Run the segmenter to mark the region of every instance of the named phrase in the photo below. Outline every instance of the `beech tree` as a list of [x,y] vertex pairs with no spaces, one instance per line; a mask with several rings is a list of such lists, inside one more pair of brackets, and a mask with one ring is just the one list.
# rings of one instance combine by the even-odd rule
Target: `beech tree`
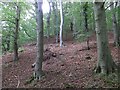
[[118,16],[117,14],[118,20],[118,45],[120,48],[120,1],[118,1]]
[[55,29],[56,42],[57,44],[58,42],[58,32],[59,34],[58,29],[59,29],[58,26],[58,14],[57,1],[53,2],[52,1],[52,6],[54,14],[54,18],[53,23],[55,23],[54,29]]
[[[86,2],[83,7],[83,11],[84,21],[84,29],[87,33],[88,31],[88,12],[87,14],[88,6],[88,2]],[[90,49],[89,44],[89,38],[87,38],[87,49],[89,50]]]
[[[120,1],[118,1],[118,10],[117,14],[118,22],[117,27],[118,25],[118,46],[117,44],[118,52],[118,60],[120,60]],[[119,70],[119,72],[120,72],[120,71]]]
[[52,0],[49,1],[50,0],[48,0],[49,6],[50,9],[47,15],[47,35],[48,39],[50,35],[50,22],[51,10],[51,6]]
[[119,34],[117,26],[117,21],[115,8],[117,7],[114,5],[114,2],[109,3],[111,4],[112,16],[112,20],[113,26],[112,26],[114,34],[114,43],[117,47],[119,43]]
[[116,66],[112,58],[111,52],[108,45],[107,29],[106,19],[105,12],[104,3],[106,2],[97,2],[97,0],[95,0],[94,5],[94,10],[95,18],[96,28],[97,44],[98,60],[97,65],[95,69],[96,74],[97,73],[101,73],[108,74],[114,72],[116,68]]
[[[112,10],[112,22],[113,24],[112,24],[112,28],[114,33],[114,44],[115,44],[115,46],[118,46],[118,43],[119,41],[118,40],[119,40],[119,29],[118,29],[118,25],[117,25],[117,18],[116,18],[117,17],[117,14],[115,9],[116,9],[117,3],[116,4],[114,2],[110,2],[111,5],[111,10]],[[115,4],[115,5],[114,5]]]
[[15,25],[14,38],[14,53],[13,60],[16,61],[18,60],[18,34],[19,36],[18,32],[19,34],[19,30],[20,16],[20,7],[18,2],[13,4],[17,5],[16,6],[16,12]]
[[39,80],[41,77],[43,73],[42,68],[43,54],[43,13],[42,8],[43,0],[38,0],[37,3],[36,7],[37,9],[37,18],[36,16],[37,20],[37,56],[35,64],[35,70],[34,74],[36,79]]
[[61,19],[60,28],[60,36],[59,34],[60,42],[60,47],[62,47],[63,42],[62,37],[63,25],[63,13],[62,6],[62,2],[63,1],[59,0],[60,4],[60,15]]

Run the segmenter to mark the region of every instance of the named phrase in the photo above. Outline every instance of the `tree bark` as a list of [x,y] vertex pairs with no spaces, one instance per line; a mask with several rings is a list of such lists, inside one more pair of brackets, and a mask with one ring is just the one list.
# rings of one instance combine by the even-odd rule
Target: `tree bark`
[[[120,1],[118,1],[118,11],[117,15],[118,19],[118,34],[119,40],[118,45],[117,49],[118,47],[118,57],[119,65],[118,63],[119,67],[119,74],[120,72],[120,60],[119,62],[120,58]],[[120,75],[119,78],[120,80]],[[119,82],[120,82],[120,81],[119,80]]]
[[115,7],[114,6],[114,2],[109,3],[111,4],[112,16],[112,20],[113,26],[112,26],[114,34],[114,42],[115,46],[118,46],[119,40],[119,36],[118,38],[119,34],[118,36],[119,33],[118,32],[117,25],[116,12],[114,11]]
[[118,17],[117,15],[118,19],[118,45],[120,48],[120,1],[118,1]]
[[73,38],[75,39],[77,34],[75,33],[77,33],[75,25],[76,25],[76,20],[74,16],[73,17],[73,23],[72,21],[73,25],[73,28],[72,26],[73,32]]
[[36,80],[40,80],[43,74],[42,68],[43,54],[43,14],[42,7],[43,1],[42,0],[38,0],[37,5],[37,56],[35,64],[35,72],[34,73]]
[[95,20],[94,13],[94,9],[93,11],[93,31],[95,31]]
[[63,13],[62,6],[62,2],[63,1],[59,0],[60,2],[60,14],[61,18],[60,29],[60,36],[59,34],[60,42],[60,47],[62,47],[63,42],[62,37],[63,25]]
[[108,74],[114,72],[116,68],[116,66],[112,58],[111,53],[111,52],[108,45],[109,45],[108,42],[107,29],[106,18],[105,13],[104,2],[95,2],[94,5],[95,21],[96,25],[96,30],[97,42],[97,46],[98,60],[97,65],[95,69],[96,74],[97,73],[101,73]]
[[52,3],[53,7],[52,5],[54,13],[54,21],[53,19],[54,22],[52,23],[55,23],[54,29],[55,29],[56,42],[57,44],[58,42],[58,16],[57,12],[58,14],[57,2],[58,1]]
[[50,6],[51,1],[51,0],[50,1],[50,3],[48,0],[49,4],[49,8],[50,8],[48,15],[47,13],[47,36],[49,39],[50,35],[50,22],[51,10],[51,4]]
[[[88,18],[87,11],[88,7],[88,3],[87,1],[84,5],[83,10],[84,22],[84,27],[86,32],[88,33]],[[90,49],[89,44],[89,37],[87,37],[87,43],[86,41],[87,45],[87,49],[89,50]]]
[[[8,52],[10,50],[10,35],[8,34],[8,36],[6,36],[6,45],[8,46],[6,48]],[[9,32],[10,33],[10,32]]]
[[16,21],[15,26],[14,39],[14,54],[13,59],[14,61],[18,61],[18,37],[19,33],[18,35],[19,31],[19,27],[20,15],[20,10],[19,3],[16,3],[16,16],[15,21],[16,19],[15,23]]

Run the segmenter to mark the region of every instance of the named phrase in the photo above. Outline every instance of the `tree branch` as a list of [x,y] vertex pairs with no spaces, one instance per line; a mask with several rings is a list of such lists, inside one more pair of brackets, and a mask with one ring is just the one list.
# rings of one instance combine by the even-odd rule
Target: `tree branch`
[[106,10],[111,6],[115,3],[114,2],[107,7],[104,9]]
[[14,24],[16,24],[16,23],[8,19],[6,20],[5,20],[4,19],[0,21],[7,21],[10,22]]
[[31,38],[33,38],[26,32],[28,31],[24,30],[26,35]]

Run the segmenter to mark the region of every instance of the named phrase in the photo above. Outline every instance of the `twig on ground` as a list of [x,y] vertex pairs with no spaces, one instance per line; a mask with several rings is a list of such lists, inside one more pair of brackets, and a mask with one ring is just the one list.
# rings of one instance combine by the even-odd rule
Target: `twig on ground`
[[18,88],[20,84],[20,80],[18,75],[18,81],[17,88]]

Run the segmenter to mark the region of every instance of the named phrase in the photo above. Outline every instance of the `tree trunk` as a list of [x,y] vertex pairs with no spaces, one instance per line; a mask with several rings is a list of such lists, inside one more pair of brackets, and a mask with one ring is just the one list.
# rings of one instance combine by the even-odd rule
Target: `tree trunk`
[[[83,10],[84,22],[84,27],[86,32],[88,33],[88,18],[87,11],[88,7],[88,3],[87,1],[84,5]],[[86,41],[87,45],[87,49],[89,50],[90,49],[89,44],[89,37],[87,37],[87,43]]]
[[[5,54],[6,53],[6,49],[5,44],[2,43],[2,53]],[[2,39],[2,41],[3,41],[3,40]]]
[[93,11],[93,31],[95,31],[95,20],[94,13],[94,9]]
[[8,52],[10,49],[10,36],[9,34],[6,38],[6,42],[7,48],[6,48]]
[[37,5],[37,56],[35,64],[35,72],[34,73],[36,80],[40,80],[42,75],[43,75],[42,67],[43,55],[43,14],[42,7],[43,1],[42,0],[38,0]]
[[14,53],[13,60],[16,61],[18,60],[18,37],[19,33],[18,35],[19,31],[19,27],[20,15],[20,10],[19,3],[16,3],[16,19],[15,17],[16,22],[14,36]]
[[73,28],[72,26],[73,30],[73,38],[75,39],[77,34],[75,33],[77,32],[76,29],[75,24],[76,26],[76,20],[74,16],[73,17],[73,23],[72,21],[73,25]]
[[63,25],[63,13],[62,6],[62,2],[63,1],[59,0],[60,2],[60,14],[61,18],[60,29],[60,36],[59,34],[60,42],[60,47],[62,47],[63,41],[62,42],[62,37]]
[[118,45],[120,48],[120,1],[118,1]]
[[53,7],[52,5],[54,13],[54,21],[53,19],[54,22],[52,23],[55,23],[54,30],[55,30],[56,42],[57,44],[58,42],[58,16],[57,12],[58,14],[57,2],[58,1],[52,3]]
[[49,9],[50,7],[49,13],[47,15],[47,36],[49,39],[50,35],[50,22],[51,10],[51,4],[50,6],[51,1],[52,0],[50,0],[49,5]]
[[118,33],[119,35],[118,31],[117,26],[116,13],[114,10],[115,6],[114,8],[114,2],[109,3],[111,4],[112,16],[112,20],[113,26],[112,26],[114,34],[114,42],[115,46],[117,46],[119,41],[119,38],[118,35],[119,37]]
[[108,44],[109,46],[108,42],[107,29],[106,19],[104,6],[104,2],[95,2],[94,5],[95,21],[96,25],[96,29],[97,43],[97,44],[98,60],[97,65],[95,69],[95,72],[98,73],[102,73],[107,74],[111,73],[115,71],[116,66],[112,58],[110,50]]
[[[117,46],[118,50],[118,57],[119,65],[118,63],[119,68],[118,72],[119,71],[118,73],[120,73],[120,60],[119,62],[120,58],[120,1],[118,1],[118,11],[117,15],[118,19],[118,38],[119,36],[118,43],[118,48]],[[119,78],[120,79],[120,75]],[[120,80],[118,81],[120,82]]]

